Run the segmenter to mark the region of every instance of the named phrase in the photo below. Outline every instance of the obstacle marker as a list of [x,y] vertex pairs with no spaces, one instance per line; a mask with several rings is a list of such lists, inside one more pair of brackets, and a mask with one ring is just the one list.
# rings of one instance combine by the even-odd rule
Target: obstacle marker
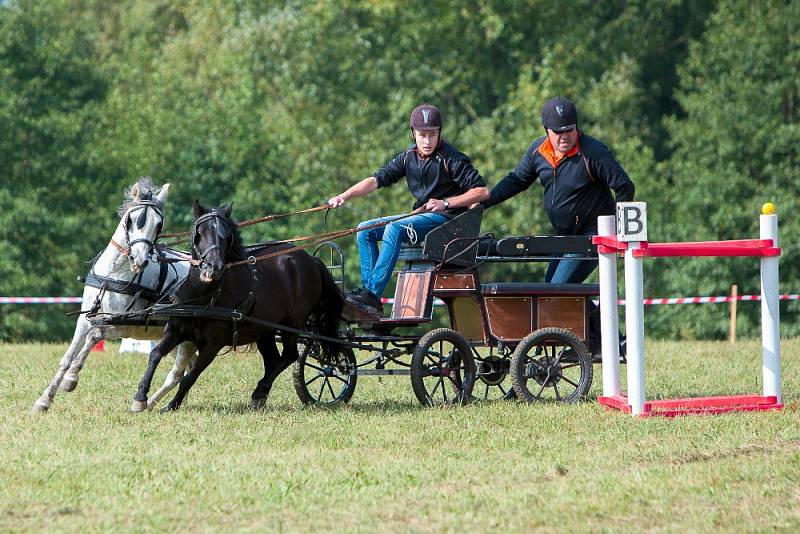
[[[598,217],[599,235],[592,240],[598,247],[599,262],[603,387],[603,395],[598,398],[599,404],[638,416],[667,416],[781,409],[780,352],[778,279],[778,261],[781,251],[778,242],[777,216],[771,203],[765,204],[760,217],[760,239],[681,243],[647,243],[646,203],[617,204],[617,216]],[[649,257],[760,257],[761,267],[762,357],[763,395],[723,396],[647,401],[645,392],[642,258]],[[616,253],[624,253],[627,347],[627,396],[622,396],[619,377],[617,285]]]

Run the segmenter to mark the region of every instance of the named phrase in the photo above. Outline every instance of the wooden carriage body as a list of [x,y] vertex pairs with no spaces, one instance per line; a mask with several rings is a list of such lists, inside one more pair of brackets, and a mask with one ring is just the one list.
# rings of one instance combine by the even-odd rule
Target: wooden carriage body
[[507,238],[495,241],[490,236],[479,237],[481,210],[472,210],[455,218],[429,233],[424,243],[402,247],[400,257],[406,263],[398,275],[391,317],[381,321],[385,325],[417,324],[431,320],[435,301],[439,299],[446,305],[452,327],[474,344],[494,347],[502,345],[512,348],[531,332],[546,327],[566,328],[585,343],[588,335],[589,300],[599,294],[598,284],[481,283],[478,265],[488,262],[519,261],[547,261],[552,253],[593,252],[593,247],[588,237],[567,237],[535,236]]

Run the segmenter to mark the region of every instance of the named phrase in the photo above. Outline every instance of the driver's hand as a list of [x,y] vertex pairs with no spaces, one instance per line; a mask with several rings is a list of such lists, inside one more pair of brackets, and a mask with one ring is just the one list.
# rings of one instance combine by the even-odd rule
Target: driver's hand
[[430,199],[425,205],[425,210],[432,212],[441,212],[445,211],[444,204],[443,200],[435,199]]
[[343,193],[331,198],[327,202],[329,206],[333,208],[337,208],[345,204],[347,200]]

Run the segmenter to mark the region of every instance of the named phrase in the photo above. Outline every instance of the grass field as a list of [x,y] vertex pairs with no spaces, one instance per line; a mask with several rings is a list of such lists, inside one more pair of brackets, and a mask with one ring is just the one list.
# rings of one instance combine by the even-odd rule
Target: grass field
[[[446,409],[424,409],[416,403],[407,377],[362,377],[350,405],[335,411],[305,408],[296,400],[288,371],[280,377],[264,411],[248,411],[249,394],[261,374],[260,357],[250,354],[221,356],[202,377],[179,412],[167,415],[127,412],[146,357],[116,354],[116,344],[108,344],[105,352],[92,354],[74,394],[59,393],[49,413],[33,416],[28,410],[47,384],[66,345],[0,345],[0,386],[3,392],[0,429],[0,531],[410,531],[414,532],[551,531],[800,531],[800,418],[796,409],[800,393],[800,339],[782,343],[784,411],[666,419],[634,419],[587,402],[575,406],[533,405],[500,401]],[[757,341],[729,343],[647,341],[648,398],[727,394],[760,393],[760,349]],[[601,369],[596,365],[592,399],[601,391]],[[170,362],[164,361],[156,380],[162,380]]]

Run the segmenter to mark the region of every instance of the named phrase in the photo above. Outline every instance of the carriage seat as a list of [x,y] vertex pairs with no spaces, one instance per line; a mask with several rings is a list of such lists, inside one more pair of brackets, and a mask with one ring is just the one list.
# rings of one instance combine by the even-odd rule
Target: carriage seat
[[408,262],[421,261],[452,264],[459,266],[470,266],[475,264],[477,253],[477,248],[473,238],[477,239],[479,235],[483,208],[475,208],[466,211],[444,223],[428,233],[423,242],[414,244],[405,243],[400,247],[399,258]]
[[541,283],[491,283],[489,284],[483,284],[481,289],[484,296],[498,296],[496,295],[509,296],[513,295],[522,296],[581,296],[583,297],[599,295],[599,284],[591,284],[571,283],[563,284]]

